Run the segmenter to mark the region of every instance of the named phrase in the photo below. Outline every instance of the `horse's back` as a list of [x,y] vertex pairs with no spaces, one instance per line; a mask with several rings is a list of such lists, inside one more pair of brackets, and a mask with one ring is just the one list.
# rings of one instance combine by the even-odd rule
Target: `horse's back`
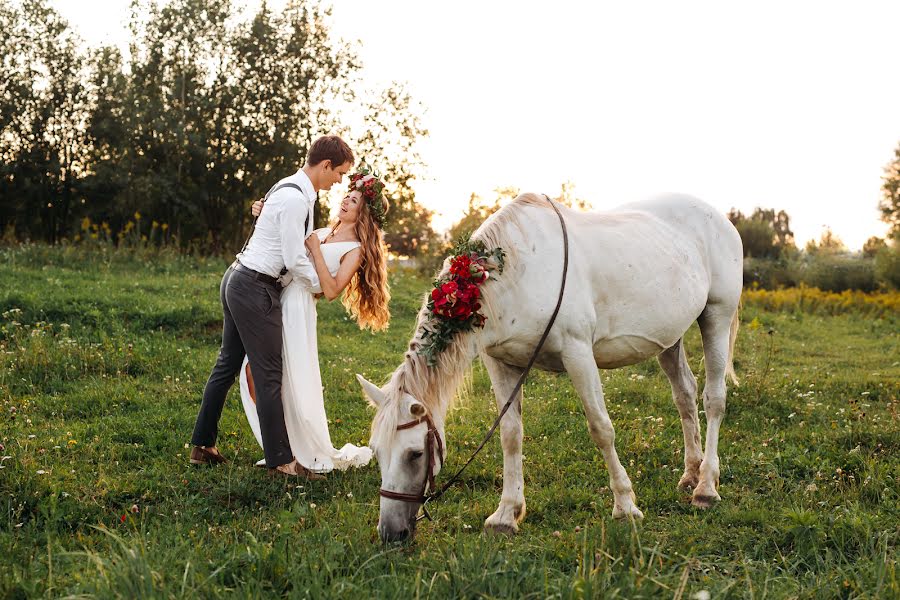
[[[728,220],[714,208],[696,198],[671,195],[629,204],[607,211],[584,213],[562,208],[568,232],[570,256],[568,282],[558,326],[562,338],[589,337],[600,367],[614,367],[648,358],[675,343],[711,301],[737,305],[740,294],[742,271],[741,240]],[[517,226],[508,241],[516,246],[518,281],[503,301],[517,306],[521,321],[544,323],[547,308],[552,307],[559,289],[547,284],[559,278],[562,237],[556,215],[544,202],[521,198],[508,208]],[[541,332],[532,326],[520,332],[504,327],[500,338],[512,341],[524,333],[523,347],[530,346],[530,338]]]
[[662,246],[666,252],[674,254],[674,259],[684,263],[687,268],[701,269],[705,271],[710,289],[710,299],[714,301],[732,299],[736,303],[741,291],[743,255],[742,244],[739,234],[729,220],[719,211],[704,201],[688,195],[676,194],[667,194],[623,205],[609,211],[595,213],[587,219],[594,219],[600,224],[614,222],[627,215],[631,218],[631,228],[636,234],[654,238],[653,243]]

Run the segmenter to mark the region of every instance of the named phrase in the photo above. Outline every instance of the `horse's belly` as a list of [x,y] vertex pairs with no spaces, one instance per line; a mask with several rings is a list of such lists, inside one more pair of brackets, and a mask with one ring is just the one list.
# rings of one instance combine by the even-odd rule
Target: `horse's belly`
[[654,340],[646,337],[630,335],[624,335],[613,338],[607,338],[597,341],[592,348],[596,363],[599,368],[610,369],[637,363],[653,357],[675,343],[677,339],[673,341]]

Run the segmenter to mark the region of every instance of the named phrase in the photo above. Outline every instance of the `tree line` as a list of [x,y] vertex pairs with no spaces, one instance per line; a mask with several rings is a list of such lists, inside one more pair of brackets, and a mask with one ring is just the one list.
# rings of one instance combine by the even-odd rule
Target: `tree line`
[[[418,203],[411,185],[424,168],[417,147],[428,133],[421,120],[422,107],[398,84],[373,89],[361,80],[361,60],[355,46],[336,38],[329,29],[330,8],[316,0],[291,0],[282,11],[271,11],[265,3],[249,14],[234,0],[172,0],[160,7],[155,0],[132,0],[127,53],[115,47],[90,48],[46,0],[0,0],[0,233],[6,240],[41,240],[54,243],[84,235],[106,236],[112,243],[145,237],[207,252],[226,252],[237,247],[249,228],[248,202],[263,195],[274,181],[298,169],[313,139],[331,131],[345,136],[360,157],[385,177],[392,206],[384,236],[394,254],[420,258],[423,265],[434,266],[455,238],[473,230],[503,203],[518,194],[517,188],[499,188],[491,201],[472,195],[463,217],[442,237],[431,228],[431,212]],[[802,249],[796,247],[787,212],[759,207],[748,215],[734,209],[729,214],[745,245],[745,282],[770,288],[807,283],[824,289],[900,287],[900,145],[884,174],[879,210],[890,227],[887,239],[870,238],[859,257],[850,257],[840,240],[829,231]],[[555,199],[573,207],[589,207],[567,182]],[[327,221],[327,207],[317,202],[316,224]]]
[[771,289],[803,285],[836,292],[852,289],[870,292],[880,289],[900,289],[900,144],[894,156],[885,168],[878,207],[882,220],[890,226],[886,238],[869,237],[858,254],[849,253],[842,240],[829,229],[825,229],[818,240],[810,240],[802,250],[796,246],[788,214],[782,210],[756,208],[749,216],[736,209],[729,210],[728,217],[740,234],[744,249],[744,284]]
[[[322,133],[337,132],[387,180],[392,210],[385,238],[395,253],[413,255],[423,251],[434,238],[429,212],[416,202],[411,184],[423,166],[416,145],[428,133],[421,121],[421,106],[397,83],[378,90],[365,86],[360,77],[361,62],[355,46],[334,38],[328,26],[330,9],[316,1],[294,0],[278,13],[265,5],[248,15],[232,0],[173,0],[160,7],[152,0],[132,1],[127,55],[115,47],[89,48],[46,0],[0,0],[0,229],[8,239],[44,240],[53,243],[79,235],[85,217],[119,235],[150,220],[166,225],[168,239],[214,252],[237,246],[249,227],[249,201],[262,196],[276,180],[300,168],[310,143]],[[317,223],[327,220],[327,207],[317,202]]]

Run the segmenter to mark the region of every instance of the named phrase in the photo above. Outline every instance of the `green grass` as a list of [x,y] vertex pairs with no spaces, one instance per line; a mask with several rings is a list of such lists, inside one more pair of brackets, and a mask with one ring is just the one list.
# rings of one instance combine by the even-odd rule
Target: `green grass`
[[[222,417],[220,445],[233,464],[219,469],[190,469],[185,448],[219,341],[218,285],[225,261],[103,253],[31,246],[0,251],[0,532],[0,598],[84,596],[135,598],[299,597],[690,598],[705,589],[715,598],[900,598],[897,550],[900,537],[900,402],[900,340],[897,314],[875,319],[852,314],[831,317],[767,312],[749,303],[744,309],[735,362],[742,386],[731,391],[720,443],[722,504],[701,513],[675,487],[682,469],[682,433],[666,380],[654,361],[602,374],[620,456],[634,482],[644,521],[633,525],[611,520],[612,497],[604,464],[587,432],[579,401],[566,377],[534,372],[526,385],[524,454],[528,516],[513,539],[483,534],[482,523],[499,502],[502,462],[499,441],[493,441],[433,511],[436,521],[422,523],[415,543],[383,547],[376,536],[378,466],[329,475],[327,481],[301,484],[273,479],[251,465],[260,455],[234,389]],[[354,373],[382,382],[400,361],[427,278],[394,274],[391,330],[375,335],[360,332],[336,303],[319,303],[319,348],[334,443],[366,442],[372,412],[363,401]],[[455,471],[482,437],[496,412],[485,370],[478,363],[449,419],[447,473]],[[702,356],[696,327],[686,336],[689,360],[702,385]]]

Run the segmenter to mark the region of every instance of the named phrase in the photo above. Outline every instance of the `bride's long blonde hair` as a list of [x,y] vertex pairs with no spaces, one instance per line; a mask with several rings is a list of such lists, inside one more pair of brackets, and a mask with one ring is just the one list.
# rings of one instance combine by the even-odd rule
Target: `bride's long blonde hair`
[[[387,329],[390,319],[390,312],[388,307],[390,296],[387,273],[387,249],[383,239],[383,233],[374,218],[367,199],[363,196],[359,205],[358,215],[354,228],[355,234],[361,245],[362,260],[359,267],[352,277],[342,296],[342,303],[351,316],[355,319],[361,329],[369,329],[373,331],[379,331]],[[386,199],[381,196],[380,201],[385,213],[388,206]],[[332,225],[332,230],[339,225],[337,219]]]

